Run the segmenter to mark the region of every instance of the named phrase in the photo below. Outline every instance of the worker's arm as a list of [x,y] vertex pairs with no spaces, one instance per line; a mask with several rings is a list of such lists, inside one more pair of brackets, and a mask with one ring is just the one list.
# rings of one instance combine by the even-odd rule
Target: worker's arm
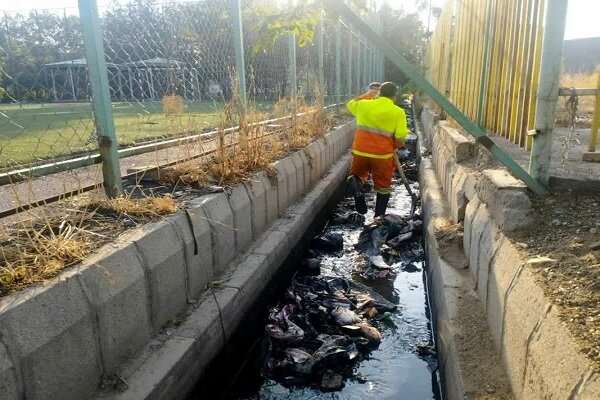
[[405,112],[399,107],[398,116],[395,132],[395,139],[397,148],[404,148],[404,144],[409,132],[407,124],[407,120]]
[[350,100],[347,104],[347,108],[352,115],[356,116],[361,99],[362,100],[369,100],[374,98],[377,94],[377,90],[375,89],[369,89],[368,91]]

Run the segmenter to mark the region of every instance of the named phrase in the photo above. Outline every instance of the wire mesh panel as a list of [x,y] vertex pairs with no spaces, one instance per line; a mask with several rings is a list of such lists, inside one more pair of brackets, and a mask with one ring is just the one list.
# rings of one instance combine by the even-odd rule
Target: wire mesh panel
[[266,45],[261,45],[260,33],[255,30],[255,25],[251,23],[250,16],[247,16],[244,26],[244,35],[246,70],[249,91],[249,95],[256,100],[257,104],[265,104],[265,107],[287,96],[288,92],[289,65],[288,48],[288,42],[287,37],[282,36],[275,39],[275,41]]
[[325,20],[324,23],[323,37],[324,49],[324,69],[323,73],[324,79],[324,89],[327,103],[335,103],[339,101],[336,97],[336,86],[337,82],[336,77],[336,32],[337,26],[335,20]]
[[95,144],[86,70],[80,25],[76,9],[27,10],[16,13],[4,13],[1,18],[0,31],[0,170],[93,149]]
[[232,25],[228,2],[224,0],[205,0],[181,2],[124,2],[113,2],[103,13],[104,44],[108,70],[111,97],[114,103],[115,122],[119,143],[126,144],[158,137],[195,133],[217,125],[217,113],[232,94],[231,81],[234,77],[234,59],[232,43]]

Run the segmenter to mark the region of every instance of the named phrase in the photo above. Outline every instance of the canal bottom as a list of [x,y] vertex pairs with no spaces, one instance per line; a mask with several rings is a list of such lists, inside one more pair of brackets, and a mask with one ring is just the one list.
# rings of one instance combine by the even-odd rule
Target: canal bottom
[[[227,346],[209,367],[188,400],[205,399],[240,400],[261,399],[362,399],[405,399],[410,400],[441,399],[441,394],[434,339],[427,289],[425,256],[421,237],[408,244],[398,253],[390,255],[383,252],[384,257],[397,273],[393,278],[374,280],[364,279],[361,268],[365,263],[364,258],[354,247],[363,228],[349,225],[334,225],[330,218],[337,212],[350,210],[353,205],[352,199],[343,198],[343,187],[327,206],[304,238],[284,263],[279,274],[239,327]],[[265,331],[269,310],[278,303],[299,267],[302,259],[308,256],[311,237],[320,232],[342,233],[345,247],[342,252],[321,255],[321,275],[342,277],[367,285],[397,306],[397,310],[389,315],[385,322],[377,326],[383,337],[380,345],[354,367],[352,378],[346,379],[341,390],[326,393],[314,386],[285,386],[264,376],[263,369],[268,353],[268,338]],[[394,185],[388,213],[405,216],[410,212],[411,199],[399,180]],[[373,216],[374,196],[370,196],[366,224],[372,222]],[[418,183],[411,183],[412,189],[418,192]]]

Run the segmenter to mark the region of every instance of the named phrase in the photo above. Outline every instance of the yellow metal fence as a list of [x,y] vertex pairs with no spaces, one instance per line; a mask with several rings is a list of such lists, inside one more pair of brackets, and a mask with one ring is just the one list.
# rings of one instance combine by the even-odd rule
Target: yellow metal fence
[[531,144],[526,133],[534,128],[536,105],[542,46],[545,0],[446,0],[435,31],[432,36],[428,53],[428,77],[435,86],[449,97],[464,113],[494,134],[500,135],[521,146],[529,148]]

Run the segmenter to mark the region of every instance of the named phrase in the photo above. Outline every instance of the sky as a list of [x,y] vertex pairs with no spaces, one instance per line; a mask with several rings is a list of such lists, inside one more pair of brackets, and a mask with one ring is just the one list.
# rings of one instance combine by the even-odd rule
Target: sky
[[[600,15],[600,0],[569,0],[569,6],[565,39],[570,39],[590,37],[600,37],[600,24],[597,19]],[[41,9],[50,9],[73,8],[77,7],[77,0],[0,0],[0,11],[16,11],[32,9],[36,8]],[[386,1],[391,5],[398,4],[411,11],[414,0],[379,0]],[[431,0],[433,6],[442,6],[447,0]],[[108,4],[111,0],[98,0],[98,4]]]

